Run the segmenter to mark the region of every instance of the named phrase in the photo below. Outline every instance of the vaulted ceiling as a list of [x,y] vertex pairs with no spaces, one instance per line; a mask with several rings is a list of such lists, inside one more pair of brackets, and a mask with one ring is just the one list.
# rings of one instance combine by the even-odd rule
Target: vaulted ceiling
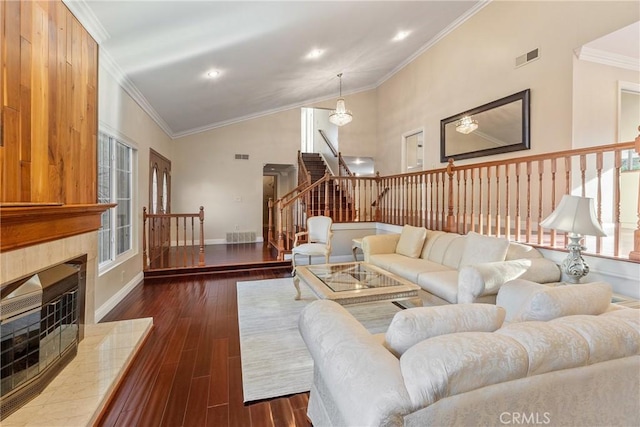
[[[343,73],[343,95],[376,87],[474,13],[486,5],[487,1],[219,1],[139,1],[65,0],[67,5],[100,44],[102,64],[171,137],[177,137],[281,110],[337,97],[339,84],[337,73]],[[314,49],[322,51],[318,58],[307,57]],[[406,37],[402,40],[393,40],[401,31]],[[207,75],[211,71],[218,72],[214,79]]]

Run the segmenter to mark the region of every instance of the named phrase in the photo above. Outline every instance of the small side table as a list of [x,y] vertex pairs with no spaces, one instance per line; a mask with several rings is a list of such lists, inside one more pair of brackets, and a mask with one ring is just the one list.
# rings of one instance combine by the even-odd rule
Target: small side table
[[352,247],[351,245],[353,255],[356,262],[358,261],[357,254],[358,249],[362,252],[362,238],[355,238],[353,239],[352,240]]

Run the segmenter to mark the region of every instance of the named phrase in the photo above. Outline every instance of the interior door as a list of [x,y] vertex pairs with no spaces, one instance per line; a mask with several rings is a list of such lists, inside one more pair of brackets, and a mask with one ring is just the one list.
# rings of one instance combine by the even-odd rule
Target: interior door
[[[149,214],[155,215],[160,214],[167,214],[171,213],[171,161],[150,148],[149,189]],[[170,235],[171,230],[169,217],[151,217],[149,224],[149,249],[150,265],[153,267],[166,267],[169,260]]]

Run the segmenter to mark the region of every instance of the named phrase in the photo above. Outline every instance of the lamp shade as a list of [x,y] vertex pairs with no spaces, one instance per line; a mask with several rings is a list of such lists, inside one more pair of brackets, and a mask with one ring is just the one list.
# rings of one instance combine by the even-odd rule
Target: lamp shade
[[592,197],[588,198],[570,195],[564,195],[556,209],[545,219],[540,224],[542,227],[580,235],[601,236],[606,236],[596,216]]

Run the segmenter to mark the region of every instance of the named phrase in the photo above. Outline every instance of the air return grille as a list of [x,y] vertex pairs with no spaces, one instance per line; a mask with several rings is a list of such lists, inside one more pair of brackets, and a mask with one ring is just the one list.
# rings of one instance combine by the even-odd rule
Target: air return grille
[[227,243],[252,243],[256,241],[256,231],[234,231],[232,232],[226,232],[226,239]]
[[249,155],[247,154],[235,154],[235,159],[238,160],[249,160]]
[[539,49],[537,48],[525,54],[521,55],[516,58],[516,68],[517,68],[535,60],[539,58]]

